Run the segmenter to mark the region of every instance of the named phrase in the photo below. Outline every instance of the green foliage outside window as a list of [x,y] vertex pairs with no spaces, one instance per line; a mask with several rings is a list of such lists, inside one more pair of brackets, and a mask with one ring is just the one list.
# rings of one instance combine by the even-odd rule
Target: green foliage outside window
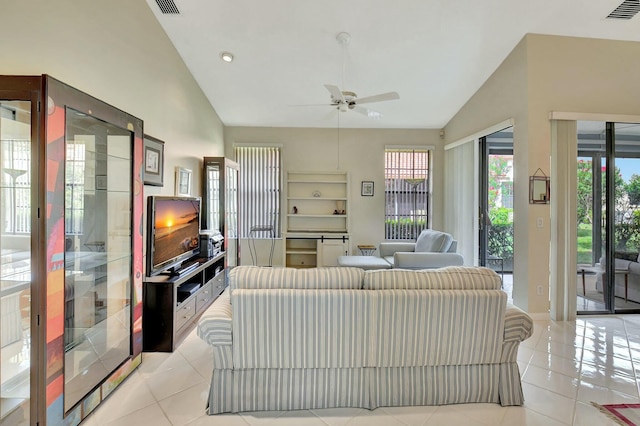
[[491,223],[488,229],[487,236],[488,251],[492,255],[500,257],[507,261],[513,258],[513,208],[501,208],[490,209],[489,216]]
[[[614,179],[615,209],[614,213],[615,245],[615,250],[637,252],[640,248],[640,176],[635,173],[626,184],[618,167],[614,171]],[[593,179],[593,160],[580,159],[577,164],[577,211],[578,233],[578,263],[591,263],[599,259],[592,259],[592,233],[594,229],[603,233],[604,240],[604,228],[594,223],[593,204],[594,200]],[[606,167],[600,166],[602,186],[601,192],[602,196],[601,203],[604,217],[605,213],[605,201]]]
[[489,159],[488,168],[488,206],[494,206],[499,205],[498,201],[500,193],[501,184],[509,174],[511,170],[510,160],[512,159],[512,156],[491,155]]
[[427,224],[425,219],[416,219],[415,221],[411,218],[403,218],[399,219],[388,219],[384,222],[387,230],[388,239],[399,240],[415,240],[421,231],[427,228]]

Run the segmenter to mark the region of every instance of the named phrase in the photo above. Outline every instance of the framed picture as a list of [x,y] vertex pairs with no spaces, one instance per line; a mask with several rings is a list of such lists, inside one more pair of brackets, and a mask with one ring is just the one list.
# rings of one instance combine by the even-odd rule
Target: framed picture
[[144,165],[143,172],[143,181],[145,185],[163,186],[164,164],[164,142],[148,135],[144,135],[144,144],[143,161]]
[[373,196],[374,194],[374,182],[372,181],[362,181],[361,186],[361,196]]
[[176,167],[176,179],[175,196],[191,196],[191,187],[192,171],[188,169],[180,167]]

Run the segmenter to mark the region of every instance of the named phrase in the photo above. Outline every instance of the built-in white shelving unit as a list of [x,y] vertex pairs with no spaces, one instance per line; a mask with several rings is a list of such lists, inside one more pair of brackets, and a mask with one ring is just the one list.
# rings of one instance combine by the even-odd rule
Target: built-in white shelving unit
[[348,191],[349,185],[347,172],[287,172],[286,189],[286,210],[284,229],[285,266],[302,267],[310,267],[335,265],[337,256],[349,253],[349,240]]

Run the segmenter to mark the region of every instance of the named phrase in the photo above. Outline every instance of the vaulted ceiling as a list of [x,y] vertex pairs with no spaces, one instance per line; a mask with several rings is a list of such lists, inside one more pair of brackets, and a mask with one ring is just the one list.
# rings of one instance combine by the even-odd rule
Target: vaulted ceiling
[[[640,16],[629,19],[606,19],[620,5],[622,0],[583,1],[579,0],[320,0],[147,0],[150,7],[224,124],[229,126],[390,128],[442,128],[488,78],[526,33],[532,33],[640,41]],[[331,99],[325,84],[334,85],[363,97],[393,91],[399,93],[401,99],[365,105],[384,116],[375,120],[351,110],[339,113],[330,105]],[[163,13],[158,4],[176,6],[178,13]],[[352,36],[347,44],[340,43],[336,37],[342,31]],[[234,61],[228,64],[221,59],[221,52],[232,52]],[[639,0],[626,0],[637,5]]]

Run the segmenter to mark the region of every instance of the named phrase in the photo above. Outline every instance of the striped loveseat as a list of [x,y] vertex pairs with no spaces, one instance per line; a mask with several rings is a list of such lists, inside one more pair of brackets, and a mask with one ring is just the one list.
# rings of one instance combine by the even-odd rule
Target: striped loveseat
[[376,408],[380,406],[433,405],[479,402],[492,402],[504,405],[522,405],[523,396],[516,358],[519,343],[531,335],[533,322],[528,315],[516,307],[508,305],[498,276],[489,268],[453,267],[431,270],[365,270],[344,267],[304,269],[239,266],[229,273],[229,287],[202,316],[198,325],[198,335],[213,347],[214,364],[208,402],[208,413],[348,407]]

